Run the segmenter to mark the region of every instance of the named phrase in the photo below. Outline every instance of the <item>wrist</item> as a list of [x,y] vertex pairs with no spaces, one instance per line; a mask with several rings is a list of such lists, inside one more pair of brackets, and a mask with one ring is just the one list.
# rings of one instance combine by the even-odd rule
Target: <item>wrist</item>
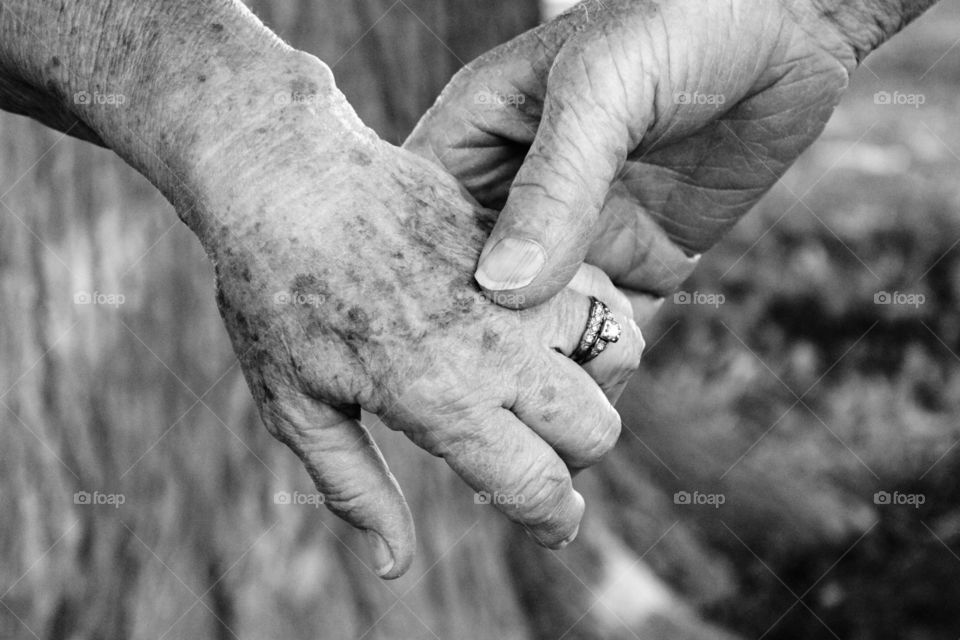
[[[118,3],[125,16],[101,16],[99,25],[90,29],[99,34],[92,51],[71,55],[81,69],[67,69],[61,90],[73,114],[94,131],[108,147],[148,178],[180,211],[192,206],[203,186],[199,164],[206,153],[245,126],[257,111],[263,111],[272,82],[280,81],[278,70],[294,54],[236,0],[214,0],[200,4],[187,0],[165,0],[155,3]],[[142,23],[131,31],[122,25],[132,22]]]
[[5,0],[0,5],[0,107],[23,113],[111,148],[144,175],[183,213],[197,208],[197,200],[219,188],[230,188],[229,179],[256,170],[271,170],[262,156],[265,147],[280,145],[305,124],[323,122],[332,136],[337,129],[360,130],[364,129],[335,87],[330,71],[315,58],[286,47],[237,0],[160,0],[151,3],[137,2],[90,3],[80,0]]
[[[214,98],[195,110],[188,125],[190,143],[183,155],[190,179],[190,192],[176,204],[181,215],[213,256],[222,252],[224,243],[253,242],[296,223],[283,217],[298,209],[298,201],[317,200],[316,193],[340,179],[341,169],[361,155],[374,153],[380,139],[365,127],[336,86],[331,71],[314,56],[287,49],[246,70],[240,78],[224,77],[224,85],[213,92]],[[310,179],[291,183],[280,193],[274,188],[277,181],[300,172],[302,163],[308,163]],[[328,215],[323,209],[313,212],[318,219]]]

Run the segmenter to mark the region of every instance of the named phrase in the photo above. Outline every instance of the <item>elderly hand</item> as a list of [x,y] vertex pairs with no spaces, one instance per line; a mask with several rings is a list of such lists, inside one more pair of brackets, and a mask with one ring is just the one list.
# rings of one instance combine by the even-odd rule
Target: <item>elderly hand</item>
[[[585,506],[567,471],[593,464],[617,439],[621,422],[611,403],[639,359],[643,343],[627,304],[604,275],[586,270],[576,284],[539,309],[517,313],[485,302],[471,275],[494,217],[467,198],[455,179],[428,161],[382,142],[357,119],[322,62],[284,46],[235,0],[118,2],[106,13],[94,3],[9,0],[0,4],[0,105],[112,148],[160,188],[201,241],[216,266],[219,308],[267,429],[299,455],[331,510],[369,534],[378,575],[397,578],[409,568],[415,545],[410,511],[374,443],[358,420],[362,406],[445,461],[474,488],[499,496],[494,504],[546,546],[559,547],[574,537]],[[606,301],[617,315],[623,335],[583,369],[567,357],[577,346],[587,321],[590,294]],[[123,105],[88,98],[95,91],[124,97]]]
[[544,301],[566,285],[584,260],[605,270],[620,288],[662,296],[676,288],[693,270],[698,255],[713,245],[771,186],[820,133],[843,92],[856,62],[934,2],[930,0],[894,2],[846,2],[839,0],[585,0],[565,14],[482,56],[458,73],[408,141],[408,146],[435,160],[460,179],[481,204],[503,210],[483,252],[476,278],[486,291],[518,293],[504,300],[526,306]]
[[[400,490],[359,418],[361,407],[380,416],[389,427],[403,431],[417,444],[445,461],[475,489],[506,497],[495,504],[547,547],[561,546],[575,535],[585,504],[573,487],[568,469],[591,465],[617,441],[620,417],[590,375],[566,357],[575,349],[587,321],[588,297],[570,288],[538,309],[515,313],[486,302],[471,276],[494,216],[466,199],[456,180],[429,162],[382,142],[359,122],[319,61],[304,59],[270,81],[290,99],[266,100],[271,106],[219,143],[211,138],[206,156],[197,169],[199,196],[184,203],[194,227],[217,266],[218,304],[267,428],[302,459],[329,508],[355,526],[372,532],[378,574],[392,578],[406,571],[414,551],[413,524]],[[623,336],[586,367],[615,396],[639,361],[643,343],[626,303],[610,283],[583,277],[594,295],[606,300],[617,313]]]

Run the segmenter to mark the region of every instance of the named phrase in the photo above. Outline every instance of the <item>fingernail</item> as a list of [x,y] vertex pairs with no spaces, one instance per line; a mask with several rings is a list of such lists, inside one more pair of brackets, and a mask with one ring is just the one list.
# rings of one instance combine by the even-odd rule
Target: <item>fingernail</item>
[[393,556],[385,540],[375,531],[369,530],[366,532],[368,544],[372,550],[374,567],[377,574],[381,577],[390,572],[395,563]]
[[542,270],[546,262],[546,255],[542,246],[534,241],[509,238],[504,238],[482,259],[475,275],[477,282],[486,289],[496,291],[512,290],[529,285]]
[[575,540],[579,532],[580,526],[579,528],[579,524],[573,534],[559,544],[557,547],[558,550],[566,548],[567,546]]
[[[557,547],[557,549],[562,549],[566,547],[576,539],[580,529],[580,525],[579,523],[572,534],[560,543]],[[585,502],[583,496],[578,491],[573,491],[576,500],[580,503],[581,518],[585,507]]]

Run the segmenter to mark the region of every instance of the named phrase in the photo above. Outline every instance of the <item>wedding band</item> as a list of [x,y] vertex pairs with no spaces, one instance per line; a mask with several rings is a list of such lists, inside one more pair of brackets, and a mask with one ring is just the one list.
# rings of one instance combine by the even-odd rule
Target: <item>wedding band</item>
[[582,365],[592,360],[605,350],[608,344],[618,342],[622,333],[622,329],[607,305],[591,295],[591,307],[587,323],[578,346],[570,356],[573,361]]

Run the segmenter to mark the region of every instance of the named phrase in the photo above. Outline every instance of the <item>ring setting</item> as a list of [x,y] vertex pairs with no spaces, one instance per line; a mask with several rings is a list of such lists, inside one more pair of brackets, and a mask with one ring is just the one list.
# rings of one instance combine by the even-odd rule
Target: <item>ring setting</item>
[[595,297],[590,297],[591,306],[586,326],[578,345],[570,357],[575,362],[582,365],[592,360],[605,350],[608,344],[618,342],[622,333],[622,329],[607,305]]

